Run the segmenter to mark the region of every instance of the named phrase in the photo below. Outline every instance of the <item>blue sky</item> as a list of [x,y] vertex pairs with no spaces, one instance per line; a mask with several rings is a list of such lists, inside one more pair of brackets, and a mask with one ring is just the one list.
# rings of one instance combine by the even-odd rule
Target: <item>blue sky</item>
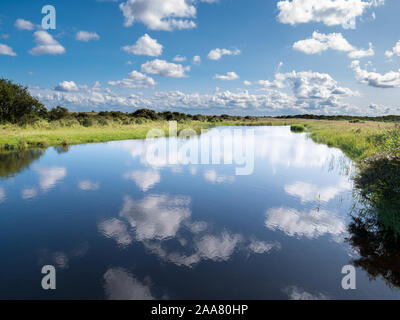
[[[173,110],[193,113],[274,115],[307,113],[322,114],[360,114],[365,115],[400,114],[400,40],[398,15],[400,2],[393,0],[136,0],[105,1],[93,0],[18,1],[3,0],[0,5],[0,75],[24,85],[48,107],[60,105],[79,111],[116,109],[130,112],[138,108],[152,108],[158,110]],[[56,30],[44,30],[41,25],[43,5],[52,4],[56,10]]]

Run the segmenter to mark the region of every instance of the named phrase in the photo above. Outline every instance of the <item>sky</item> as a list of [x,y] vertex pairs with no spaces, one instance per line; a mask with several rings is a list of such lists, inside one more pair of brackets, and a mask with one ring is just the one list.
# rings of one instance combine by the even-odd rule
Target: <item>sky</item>
[[[0,76],[28,87],[30,92],[49,108],[60,105],[73,111],[110,110],[129,112],[142,108],[204,114],[259,115],[272,116],[299,114],[400,115],[400,22],[398,18],[400,1],[392,0],[83,0],[46,0],[2,0],[0,4]],[[49,28],[48,11],[42,12],[42,7],[52,5],[55,10],[55,29]]]

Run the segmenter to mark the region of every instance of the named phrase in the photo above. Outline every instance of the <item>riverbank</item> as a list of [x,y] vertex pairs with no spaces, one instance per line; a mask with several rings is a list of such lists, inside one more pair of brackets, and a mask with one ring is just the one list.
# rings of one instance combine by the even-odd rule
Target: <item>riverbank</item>
[[[169,122],[164,120],[149,120],[141,123],[125,124],[118,122],[110,122],[105,125],[96,124],[89,126],[77,125],[67,126],[62,122],[55,121],[51,122],[44,121],[32,126],[22,126],[6,124],[0,126],[0,148],[1,152],[19,151],[31,148],[43,148],[51,146],[70,145],[118,140],[137,139],[145,138],[149,129],[162,129],[168,136]],[[355,161],[361,160],[379,151],[379,147],[386,134],[395,127],[395,123],[389,122],[379,122],[371,121],[359,122],[324,120],[288,119],[260,118],[258,119],[212,122],[191,120],[178,122],[178,131],[185,129],[192,129],[199,133],[204,129],[208,129],[217,126],[248,126],[267,125],[271,126],[286,125],[297,125],[304,126],[305,130],[315,142],[324,144],[341,149],[348,157]]]

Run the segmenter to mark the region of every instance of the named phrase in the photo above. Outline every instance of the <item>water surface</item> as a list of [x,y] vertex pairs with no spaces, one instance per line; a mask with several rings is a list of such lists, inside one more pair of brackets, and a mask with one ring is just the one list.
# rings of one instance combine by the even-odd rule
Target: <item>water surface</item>
[[[137,299],[365,299],[400,298],[399,291],[379,276],[374,279],[365,269],[357,268],[357,290],[342,290],[342,267],[360,258],[358,251],[346,241],[353,203],[352,164],[340,150],[314,143],[303,134],[292,134],[289,127],[255,127],[254,173],[249,175],[236,176],[236,166],[230,164],[208,165],[149,163],[146,155],[148,146],[144,140],[123,141],[40,150],[0,156],[0,287],[0,299],[44,298]],[[57,267],[57,290],[46,291],[41,288],[41,267],[48,264]],[[177,140],[178,145],[186,141]]]

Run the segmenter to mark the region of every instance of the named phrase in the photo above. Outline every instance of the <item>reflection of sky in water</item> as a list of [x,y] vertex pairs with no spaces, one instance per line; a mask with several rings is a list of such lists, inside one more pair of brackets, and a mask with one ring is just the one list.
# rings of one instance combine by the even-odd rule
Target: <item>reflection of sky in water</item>
[[[256,127],[255,132],[254,173],[247,176],[234,175],[236,167],[234,160],[233,150],[224,150],[215,156],[222,164],[168,164],[162,159],[148,157],[149,149],[170,140],[162,139],[150,143],[139,140],[74,146],[64,154],[51,149],[12,179],[0,180],[0,240],[7,245],[4,253],[10,258],[2,267],[2,273],[10,276],[0,286],[0,298],[49,297],[34,286],[37,274],[44,263],[56,265],[58,272],[57,294],[59,298],[155,299],[170,298],[318,299],[399,297],[380,280],[370,282],[361,269],[357,281],[360,290],[345,293],[340,287],[342,266],[349,263],[352,250],[343,240],[347,233],[348,215],[352,204],[351,163],[339,150],[314,143],[302,134],[293,134],[288,127]],[[215,128],[203,136],[182,140],[172,138],[178,147],[186,144],[186,151],[200,146],[202,142]],[[10,287],[18,281],[25,285],[14,290]],[[239,146],[249,145],[248,137],[244,137]],[[18,238],[17,244],[9,240]],[[186,158],[181,153],[176,158]]]

